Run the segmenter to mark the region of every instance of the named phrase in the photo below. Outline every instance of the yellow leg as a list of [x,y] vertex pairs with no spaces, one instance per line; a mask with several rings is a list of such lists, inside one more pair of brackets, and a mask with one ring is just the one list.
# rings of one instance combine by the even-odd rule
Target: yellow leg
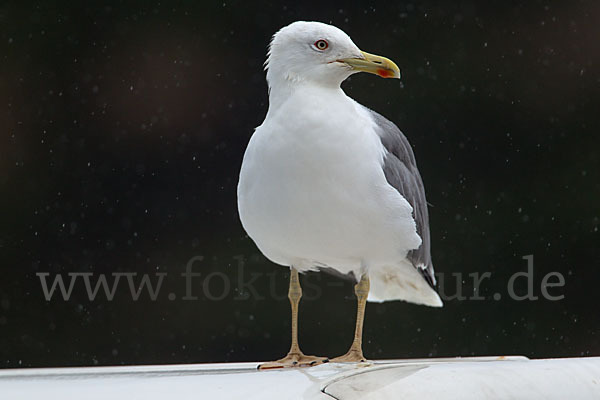
[[302,290],[299,281],[298,271],[292,266],[290,276],[290,282],[288,295],[291,305],[292,320],[291,333],[292,334],[290,350],[286,357],[276,361],[266,363],[259,365],[258,369],[268,369],[292,367],[300,367],[317,365],[328,362],[328,358],[324,357],[308,356],[303,354],[299,347],[298,340],[298,308],[299,302],[302,296]]
[[362,337],[363,325],[366,303],[370,287],[370,282],[368,276],[365,274],[355,286],[355,292],[358,302],[357,313],[357,317],[354,338],[353,342],[349,350],[345,355],[337,357],[331,360],[333,362],[365,362],[366,360],[363,355],[362,348]]

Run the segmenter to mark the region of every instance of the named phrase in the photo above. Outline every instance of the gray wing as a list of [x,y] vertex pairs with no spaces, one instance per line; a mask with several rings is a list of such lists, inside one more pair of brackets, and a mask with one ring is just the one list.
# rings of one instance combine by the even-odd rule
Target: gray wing
[[428,210],[423,182],[417,167],[413,151],[407,139],[396,125],[376,112],[369,110],[377,126],[377,132],[383,145],[387,151],[383,166],[385,175],[388,182],[393,187],[411,204],[418,234],[422,238],[422,243],[418,249],[412,250],[408,253],[407,257],[433,289],[436,281],[431,256],[431,247]]

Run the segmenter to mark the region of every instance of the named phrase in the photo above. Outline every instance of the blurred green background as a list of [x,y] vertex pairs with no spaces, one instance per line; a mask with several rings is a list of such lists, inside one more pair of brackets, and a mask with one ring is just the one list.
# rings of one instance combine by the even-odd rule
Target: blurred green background
[[[445,307],[437,310],[400,302],[368,305],[364,335],[366,357],[387,358],[520,354],[532,357],[600,355],[599,281],[600,113],[600,3],[593,1],[439,2],[287,2],[50,2],[4,2],[0,9],[0,367],[249,361],[274,359],[286,354],[289,344],[289,305],[286,297],[288,271],[267,261],[241,229],[236,208],[237,176],[247,141],[266,114],[268,102],[263,66],[270,35],[294,20],[316,20],[333,24],[346,31],[361,49],[393,59],[403,71],[401,83],[358,74],[342,85],[348,94],[398,124],[414,147],[430,204],[434,263],[444,285]],[[305,293],[300,312],[300,342],[305,353],[332,356],[344,353],[352,340],[355,312],[352,283],[324,274],[304,275]],[[88,272],[110,274],[115,272],[168,273],[156,301],[144,295],[134,302],[124,281],[111,302],[101,295],[91,302],[80,280],[68,302],[57,296],[46,302],[37,273]],[[526,255],[533,255],[535,296],[544,275],[555,270],[565,277],[565,286],[549,290],[563,300],[518,301],[507,297],[507,282],[514,273],[527,270]],[[193,294],[198,300],[182,300],[187,290],[181,274],[189,260],[196,256]],[[471,273],[492,273],[477,293],[485,300],[451,299],[458,289],[467,297],[475,295]],[[517,279],[517,293],[527,291],[525,279]]]

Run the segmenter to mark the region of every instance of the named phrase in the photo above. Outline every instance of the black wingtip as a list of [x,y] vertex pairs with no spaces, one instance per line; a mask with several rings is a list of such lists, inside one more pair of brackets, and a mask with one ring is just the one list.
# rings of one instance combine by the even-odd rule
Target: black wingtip
[[417,269],[422,276],[426,281],[432,289],[436,290],[436,285],[433,277],[430,272],[429,268],[424,269],[420,267],[417,267]]

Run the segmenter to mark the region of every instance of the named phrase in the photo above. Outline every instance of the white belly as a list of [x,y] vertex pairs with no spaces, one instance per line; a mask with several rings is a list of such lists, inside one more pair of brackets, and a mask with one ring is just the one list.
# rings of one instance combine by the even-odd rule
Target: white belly
[[[243,226],[265,256],[279,264],[290,265],[303,270],[325,265],[345,273],[375,266],[399,262],[405,257],[407,251],[420,246],[420,237],[416,234],[411,205],[386,181],[382,168],[383,149],[369,116],[348,97],[332,111],[332,102],[319,96],[313,107],[300,115],[287,113],[285,107],[270,115],[252,137],[245,154],[238,189],[238,206]],[[338,111],[340,106],[347,107],[351,112],[345,114]],[[287,106],[297,109],[291,100]]]

